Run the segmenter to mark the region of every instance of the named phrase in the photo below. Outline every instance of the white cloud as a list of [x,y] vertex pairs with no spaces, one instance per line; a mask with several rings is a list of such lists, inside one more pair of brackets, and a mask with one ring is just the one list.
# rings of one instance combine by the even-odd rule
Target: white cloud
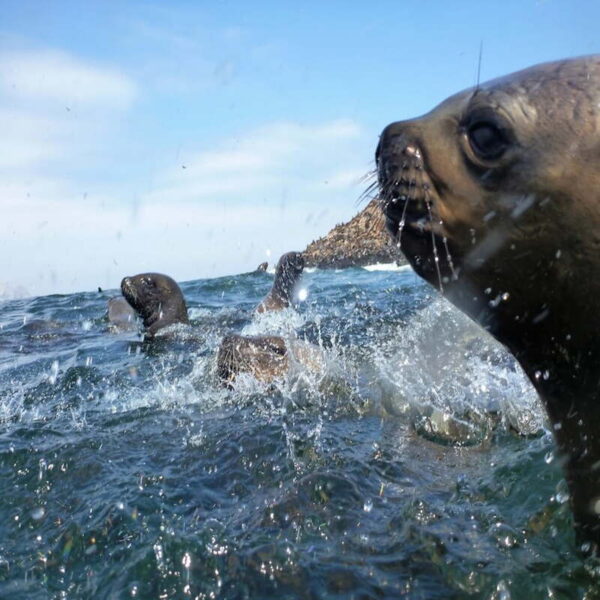
[[0,221],[0,236],[3,252],[12,257],[3,267],[2,280],[13,286],[23,286],[34,295],[56,292],[116,288],[124,275],[151,270],[169,273],[179,281],[248,271],[267,258],[267,252],[272,251],[271,262],[284,251],[304,248],[311,236],[311,227],[322,234],[339,219],[341,204],[334,202],[323,208],[310,201],[294,202],[276,206],[269,202],[232,203],[225,201],[146,203],[136,206],[107,199],[94,201],[73,195],[69,190],[54,184],[50,193],[40,197],[28,195],[26,190],[0,188],[4,211],[10,218]]
[[3,134],[0,138],[0,169],[11,169],[30,166],[40,162],[62,156],[64,152],[64,139],[67,132],[67,124],[63,118],[51,118],[34,111],[29,111],[13,108],[4,108],[0,107],[0,130]]
[[121,109],[130,107],[136,95],[136,87],[132,80],[117,70],[102,66],[88,64],[66,53],[54,50],[41,52],[0,53],[0,91],[6,96],[13,96],[23,100],[46,101],[58,102],[65,106],[97,106]]
[[[362,151],[367,145],[360,125],[344,118],[316,124],[302,124],[291,121],[269,123],[221,141],[209,149],[200,147],[182,148],[176,161],[165,159],[162,165],[156,163],[161,140],[149,141],[153,154],[136,156],[136,166],[152,164],[152,181],[142,167],[143,175],[130,175],[122,162],[127,159],[128,130],[119,126],[138,93],[135,83],[115,69],[93,65],[63,53],[54,51],[43,53],[0,53],[0,204],[2,211],[0,238],[4,255],[12,258],[4,264],[1,280],[9,286],[23,286],[34,294],[116,287],[123,275],[148,270],[165,271],[180,280],[251,270],[272,251],[271,261],[290,249],[302,249],[310,240],[323,234],[334,224],[356,212],[357,176],[369,162]],[[113,169],[120,172],[121,181],[111,176]],[[126,190],[134,190],[135,203]]]
[[[257,193],[271,198],[285,193],[305,191],[327,182],[331,169],[344,165],[353,165],[353,173],[359,172],[363,156],[357,152],[357,144],[360,140],[362,132],[360,126],[351,120],[342,119],[315,125],[303,125],[291,122],[272,123],[240,136],[223,142],[217,150],[184,154],[178,164],[166,169],[158,178],[157,188],[145,196],[144,200],[154,202],[197,200],[227,195],[236,196],[242,201]],[[338,174],[334,183],[337,188],[349,187],[356,182],[348,178],[343,182]]]
[[[131,105],[136,95],[136,84],[116,69],[89,64],[77,58],[55,50],[43,52],[0,52],[0,177],[4,183],[18,178],[19,182],[32,181],[51,168],[54,173],[73,171],[83,165],[99,165],[106,151],[102,143],[119,130],[119,119]],[[113,151],[108,156],[112,161]]]
[[5,266],[2,279],[14,285],[23,285],[34,294],[115,287],[125,274],[149,270],[164,271],[181,280],[235,273],[250,270],[267,258],[267,251],[272,252],[271,261],[285,251],[304,248],[312,239],[324,234],[336,223],[353,215],[357,210],[355,199],[361,192],[359,181],[365,156],[358,152],[363,145],[361,128],[351,121],[334,121],[310,126],[293,123],[273,123],[221,143],[215,151],[190,153],[186,167],[165,165],[156,178],[156,187],[145,194],[140,194],[136,204],[124,200],[123,192],[97,182],[87,198],[80,192],[82,185],[72,179],[44,176],[33,168],[27,182],[10,175],[0,182],[0,196],[4,218],[0,222],[0,235],[5,253],[15,258]]

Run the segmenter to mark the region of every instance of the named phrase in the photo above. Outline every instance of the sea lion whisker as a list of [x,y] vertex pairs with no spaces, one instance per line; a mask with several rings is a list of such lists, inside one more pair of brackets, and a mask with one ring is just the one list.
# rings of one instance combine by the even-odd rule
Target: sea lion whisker
[[360,177],[359,181],[360,183],[364,183],[372,179],[378,180],[377,179],[377,173],[378,175],[377,169],[372,169],[374,170],[369,171]]
[[406,211],[407,211],[408,203],[410,201],[407,200],[404,205],[399,223],[398,224],[397,243],[399,248],[401,249],[401,243],[402,233],[404,229],[405,225]]
[[437,248],[436,239],[436,235],[434,230],[433,221],[433,217],[432,213],[430,200],[428,194],[425,194],[424,198],[429,218],[430,225],[430,229],[433,252],[433,258],[436,270],[440,292],[443,294],[444,290],[439,263],[439,256]]
[[[458,279],[458,275],[455,269],[451,254],[448,245],[448,239],[444,234],[443,238],[443,244],[445,249],[447,261],[452,275],[452,280],[455,281]],[[444,223],[441,221],[440,219],[440,223]]]
[[357,199],[357,204],[360,204],[366,201],[369,201],[376,197],[379,190],[379,185],[377,180],[375,180],[361,193]]

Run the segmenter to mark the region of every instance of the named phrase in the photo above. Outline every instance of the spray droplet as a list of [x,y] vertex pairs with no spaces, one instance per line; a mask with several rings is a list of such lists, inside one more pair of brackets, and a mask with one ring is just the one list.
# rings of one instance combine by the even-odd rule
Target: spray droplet
[[44,517],[45,513],[45,509],[42,507],[37,507],[31,511],[31,515],[32,519],[36,520],[36,521],[41,519]]

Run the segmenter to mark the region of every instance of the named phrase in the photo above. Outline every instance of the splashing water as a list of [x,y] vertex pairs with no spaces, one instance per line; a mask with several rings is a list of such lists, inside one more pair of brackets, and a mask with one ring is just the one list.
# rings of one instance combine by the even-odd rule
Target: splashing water
[[[257,317],[252,311],[273,283],[266,273],[183,283],[193,325],[148,344],[135,333],[110,334],[105,316],[108,295],[88,293],[4,302],[0,335],[0,598],[164,598],[407,597],[415,598],[580,597],[597,585],[594,567],[577,558],[559,460],[548,460],[554,447],[534,392],[510,356],[409,271],[390,272],[350,269],[337,273],[318,271],[304,275],[309,297],[294,310]],[[288,374],[270,385],[242,376],[231,391],[219,386],[214,357],[221,338],[228,332],[282,335],[299,356],[307,353],[310,360],[292,360]]]

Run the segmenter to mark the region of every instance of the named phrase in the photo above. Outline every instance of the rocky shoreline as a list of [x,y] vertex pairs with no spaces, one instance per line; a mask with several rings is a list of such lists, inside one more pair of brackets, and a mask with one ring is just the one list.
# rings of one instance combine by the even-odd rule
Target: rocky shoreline
[[406,264],[405,259],[391,241],[385,227],[385,221],[377,199],[372,199],[364,209],[348,222],[336,225],[327,235],[310,243],[303,252],[306,266],[321,268],[344,268],[354,266],[362,266],[379,263],[387,263]]

